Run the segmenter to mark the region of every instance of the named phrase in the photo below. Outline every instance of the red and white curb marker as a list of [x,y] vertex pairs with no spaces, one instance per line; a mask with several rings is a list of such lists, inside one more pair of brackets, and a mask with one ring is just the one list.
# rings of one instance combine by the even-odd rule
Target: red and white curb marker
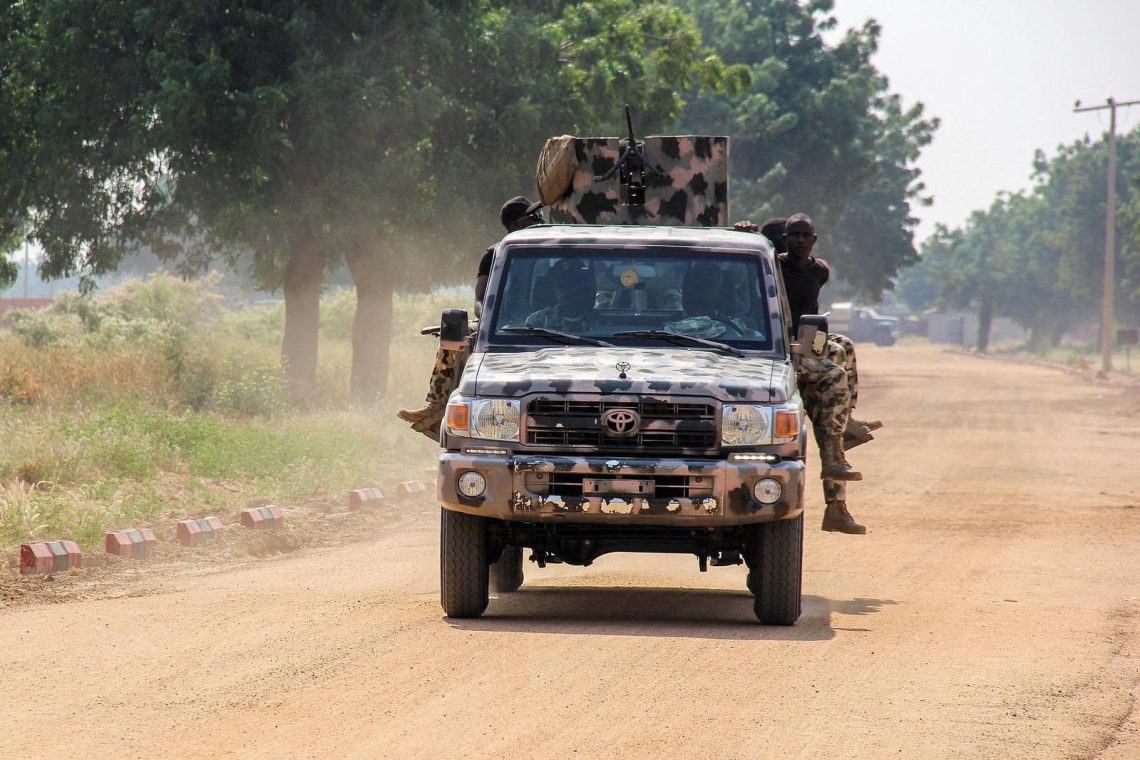
[[183,520],[177,524],[176,533],[177,540],[185,546],[190,547],[212,540],[216,537],[217,533],[223,526],[219,518],[213,516],[208,518]]
[[241,524],[246,527],[257,530],[278,529],[284,526],[284,517],[279,507],[272,505],[244,510],[241,514]]
[[157,545],[157,539],[153,531],[148,528],[107,532],[106,537],[106,553],[128,558],[139,559],[149,558],[153,553]]
[[401,501],[414,498],[418,495],[425,493],[427,490],[423,482],[416,480],[399,483],[397,483],[395,495],[397,501]]
[[382,506],[386,501],[383,492],[378,488],[365,488],[356,490],[350,492],[349,497],[349,509],[354,510],[364,507],[375,507]]
[[20,546],[20,573],[25,575],[30,574],[48,574],[81,567],[82,554],[77,545],[74,541],[65,540],[25,544]]

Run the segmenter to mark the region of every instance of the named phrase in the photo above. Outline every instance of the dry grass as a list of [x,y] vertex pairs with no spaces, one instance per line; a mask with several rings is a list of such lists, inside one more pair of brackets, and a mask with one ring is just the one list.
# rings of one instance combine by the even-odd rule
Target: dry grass
[[[278,367],[283,309],[277,305],[228,314],[211,308],[208,291],[166,279],[153,284],[154,293],[134,284],[131,294],[110,292],[79,316],[73,303],[65,313],[44,313],[0,333],[0,548],[31,540],[74,538],[87,548],[101,543],[104,530],[238,510],[254,503],[342,503],[349,489],[428,475],[436,445],[411,432],[393,416],[397,405],[421,404],[435,349],[435,341],[418,335],[418,327],[436,320],[440,309],[463,301],[453,296],[396,298],[389,399],[362,406],[348,401],[352,293],[335,294],[325,301],[318,374],[319,404],[298,410],[286,401]],[[163,310],[173,313],[195,312],[198,323],[163,323]],[[132,308],[145,312],[132,322]]]

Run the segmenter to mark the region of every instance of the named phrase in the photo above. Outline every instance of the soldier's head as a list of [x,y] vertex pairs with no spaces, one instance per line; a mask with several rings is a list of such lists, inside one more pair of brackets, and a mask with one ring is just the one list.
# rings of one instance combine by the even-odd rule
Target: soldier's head
[[516,196],[505,203],[501,208],[500,221],[508,233],[526,228],[534,225],[543,223],[544,219],[540,210],[543,204],[539,202],[532,203],[526,198],[522,196]]
[[596,292],[594,275],[588,265],[580,259],[567,258],[557,261],[551,269],[556,301],[560,311],[564,316],[579,317],[594,307]]
[[723,281],[723,271],[712,261],[697,261],[684,277],[682,298],[684,312],[688,315],[712,315],[717,313]]
[[801,262],[806,262],[818,238],[812,220],[805,214],[793,214],[787,221],[786,228],[787,251],[789,256]]
[[784,218],[773,218],[764,222],[760,229],[760,233],[766,237],[773,246],[777,253],[787,253],[786,232],[786,225],[788,220]]

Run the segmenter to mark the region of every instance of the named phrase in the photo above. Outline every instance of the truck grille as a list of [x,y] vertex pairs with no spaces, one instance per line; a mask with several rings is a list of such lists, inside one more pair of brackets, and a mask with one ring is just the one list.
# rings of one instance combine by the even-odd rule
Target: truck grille
[[[575,446],[588,447],[599,452],[707,452],[717,448],[716,408],[713,404],[696,402],[583,400],[539,398],[529,402],[524,422],[527,445],[557,447]],[[637,412],[641,417],[640,431],[629,439],[608,436],[602,424],[602,415],[613,409],[626,409]]]
[[[648,475],[646,476],[630,476],[631,479],[643,479],[647,482],[652,482],[652,493],[647,495],[649,498],[666,499],[686,498],[691,499],[712,497],[714,481],[711,476],[671,475]],[[583,484],[585,480],[590,479],[596,482],[619,481],[624,478],[580,473],[554,472],[535,480],[527,479],[527,489],[531,492],[566,497],[575,497],[597,495],[592,493],[584,493]],[[603,487],[600,495],[606,495],[610,491]],[[640,494],[622,494],[630,499]],[[621,489],[614,488],[614,493],[620,493]]]

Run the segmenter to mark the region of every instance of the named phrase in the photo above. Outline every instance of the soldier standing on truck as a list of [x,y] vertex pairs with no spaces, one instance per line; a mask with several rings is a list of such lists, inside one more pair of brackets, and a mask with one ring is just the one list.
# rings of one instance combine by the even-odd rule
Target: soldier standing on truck
[[[438,350],[429,385],[425,406],[415,409],[401,409],[396,413],[402,420],[409,422],[416,431],[437,439],[439,425],[452,389],[454,370],[461,360],[462,351],[441,348]],[[507,201],[501,208],[500,220],[508,234],[544,222],[541,211],[542,202],[532,203],[526,197],[518,196]],[[488,247],[481,258],[477,271],[474,310],[477,317],[481,314],[482,302],[497,245]]]

